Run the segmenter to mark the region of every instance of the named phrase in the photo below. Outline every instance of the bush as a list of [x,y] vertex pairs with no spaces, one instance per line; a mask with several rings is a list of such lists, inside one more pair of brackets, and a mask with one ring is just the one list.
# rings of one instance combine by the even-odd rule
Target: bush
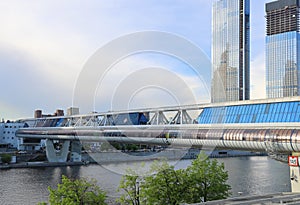
[[[69,205],[74,205],[89,204],[93,205],[95,204],[102,205],[106,205],[105,201],[106,199],[106,193],[97,186],[95,180],[88,180],[84,178],[78,179],[70,179],[65,176],[62,176],[62,183],[57,185],[57,189],[52,189],[50,186],[48,189],[50,193],[49,200],[50,204]],[[39,204],[47,204],[43,202]]]
[[2,163],[10,163],[12,159],[12,156],[9,154],[1,154],[1,159]]
[[205,202],[208,201],[227,198],[230,194],[231,187],[226,183],[228,179],[228,174],[224,168],[224,164],[220,164],[215,160],[210,160],[202,151],[187,169],[180,169],[176,170],[165,161],[161,163],[157,162],[153,163],[151,173],[145,177],[140,176],[132,170],[127,170],[127,174],[122,177],[118,191],[124,190],[118,202],[122,204],[128,204],[139,205],[143,204],[147,205],[154,204],[170,204],[193,203]]

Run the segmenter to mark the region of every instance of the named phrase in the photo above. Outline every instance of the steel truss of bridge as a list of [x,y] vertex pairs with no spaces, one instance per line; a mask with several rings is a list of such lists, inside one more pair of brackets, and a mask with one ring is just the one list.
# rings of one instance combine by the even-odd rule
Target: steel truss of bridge
[[[74,160],[81,161],[81,142],[85,141],[114,142],[134,144],[144,144],[186,147],[199,147],[203,149],[228,149],[258,151],[264,151],[277,160],[281,160],[280,156],[285,156],[285,159],[292,159],[292,163],[289,160],[291,178],[292,192],[300,192],[300,144],[300,97],[291,97],[293,98],[272,99],[236,102],[220,104],[192,105],[188,106],[168,107],[114,112],[98,113],[92,114],[19,120],[25,123],[27,127],[20,129],[16,132],[16,136],[22,138],[26,141],[35,140],[46,139],[46,152],[48,160],[53,162],[66,161],[68,153],[69,147],[71,147],[71,154]],[[56,152],[53,141],[57,140],[61,142],[62,148],[59,153]],[[287,155],[293,155],[288,158]]]
[[[240,106],[265,106],[265,109],[271,109],[267,104],[282,103],[282,99],[269,101],[262,100],[221,104],[206,104],[182,106],[165,107],[148,109],[139,109],[127,111],[123,111],[96,113],[81,115],[28,119],[23,120],[29,127],[21,129],[16,133],[16,137],[28,138],[49,139],[79,141],[101,141],[130,143],[141,144],[148,144],[203,147],[222,149],[232,149],[258,151],[266,151],[271,154],[279,153],[300,152],[300,122],[245,123],[197,124],[200,118],[202,113],[206,113],[206,109],[216,108],[218,110],[231,109]],[[220,118],[225,113],[213,112],[209,118],[214,119]],[[300,98],[287,99],[285,103],[291,103],[300,102]],[[267,111],[261,109],[263,113]]]

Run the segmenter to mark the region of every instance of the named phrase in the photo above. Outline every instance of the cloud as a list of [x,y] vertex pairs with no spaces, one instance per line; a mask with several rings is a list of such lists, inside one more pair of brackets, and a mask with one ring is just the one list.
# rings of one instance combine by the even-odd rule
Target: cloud
[[[2,109],[0,114],[13,112],[7,110],[20,110],[11,116],[22,116],[17,113],[24,113],[31,117],[34,109],[39,108],[51,113],[57,108],[65,108],[72,105],[73,88],[82,68],[91,55],[100,47],[112,40],[122,35],[138,31],[153,30],[164,31],[180,35],[196,43],[209,57],[211,40],[211,0],[168,0],[164,1],[156,0],[131,0],[127,1],[119,0],[89,0],[84,2],[77,0],[71,2],[65,1],[53,1],[49,0],[41,1],[11,1],[0,1],[0,65],[1,79],[0,86],[7,88],[2,92],[1,105],[10,105],[14,109]],[[194,89],[198,96],[202,96],[201,85],[186,69],[182,72],[177,70],[178,74]],[[167,64],[161,63],[160,59],[156,60],[160,63],[151,63],[154,59],[143,58],[144,64],[140,58],[135,65],[155,66],[168,67],[178,67],[179,63]],[[119,70],[118,75],[134,72],[134,62],[123,62],[132,65]],[[261,1],[254,1],[258,4],[262,6]],[[257,22],[265,20],[258,17]],[[106,99],[106,93],[101,99]],[[110,86],[109,81],[105,86]],[[254,32],[263,32],[259,30]]]
[[7,103],[0,100],[0,118],[1,122],[3,118],[5,120],[14,120],[18,119],[22,117],[28,117],[28,113],[24,113],[24,110],[23,110],[19,108],[21,107],[10,104],[7,104]]
[[[101,111],[127,109],[130,103],[130,108],[161,107],[160,106],[192,104],[210,101],[209,85],[198,76],[195,73],[193,69],[183,62],[173,57],[156,53],[148,52],[144,52],[139,54],[128,56],[106,70],[105,75],[102,79],[98,79],[98,85],[93,86],[97,90],[94,96],[88,96],[82,97],[86,94],[80,91],[76,97],[77,104],[75,105],[80,107],[82,112]],[[85,90],[85,85],[88,84],[83,82],[78,88]],[[210,67],[206,70],[210,73]]]

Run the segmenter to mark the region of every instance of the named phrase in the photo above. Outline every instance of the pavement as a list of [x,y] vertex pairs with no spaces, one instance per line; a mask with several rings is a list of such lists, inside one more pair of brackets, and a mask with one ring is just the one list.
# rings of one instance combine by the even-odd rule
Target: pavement
[[223,200],[219,200],[202,203],[197,203],[192,205],[230,205],[266,205],[281,204],[294,205],[298,204],[300,205],[300,193],[292,193],[288,192],[290,193],[278,193],[262,195],[248,196],[230,198]]

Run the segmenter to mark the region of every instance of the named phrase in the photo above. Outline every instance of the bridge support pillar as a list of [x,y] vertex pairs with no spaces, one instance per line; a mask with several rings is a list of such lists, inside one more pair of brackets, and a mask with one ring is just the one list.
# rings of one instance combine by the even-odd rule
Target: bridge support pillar
[[300,154],[298,151],[297,153],[293,153],[292,156],[289,156],[288,161],[290,168],[290,173],[291,187],[291,191],[294,192],[300,192],[300,166],[299,162],[300,158],[299,159]]
[[81,162],[82,158],[81,160],[81,156],[82,144],[81,145],[80,141],[72,141],[71,144],[71,159],[69,159],[73,162]]
[[67,160],[70,143],[70,141],[68,140],[64,141],[60,150],[58,152],[54,147],[53,140],[47,139],[46,142],[46,155],[49,162],[66,162]]

